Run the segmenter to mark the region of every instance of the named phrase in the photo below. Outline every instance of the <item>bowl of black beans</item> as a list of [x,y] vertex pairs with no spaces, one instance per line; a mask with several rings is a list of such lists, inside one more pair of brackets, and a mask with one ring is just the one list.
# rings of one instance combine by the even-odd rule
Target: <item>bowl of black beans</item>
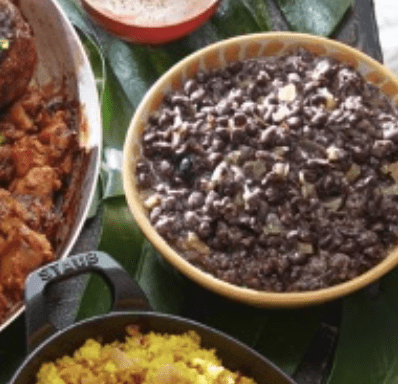
[[241,36],[210,45],[179,62],[156,82],[142,101],[130,125],[124,148],[123,181],[128,204],[140,228],[165,259],[196,283],[231,299],[262,307],[296,307],[320,303],[347,295],[375,281],[398,265],[398,80],[386,67],[359,51],[337,41],[305,34],[276,32]]

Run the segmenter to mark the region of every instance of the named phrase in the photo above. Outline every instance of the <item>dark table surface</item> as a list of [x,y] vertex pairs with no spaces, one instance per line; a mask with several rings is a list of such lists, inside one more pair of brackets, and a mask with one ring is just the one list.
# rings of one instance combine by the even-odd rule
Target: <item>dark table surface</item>
[[[336,342],[341,310],[341,301],[336,301],[329,304],[320,326],[302,362],[294,375],[294,379],[300,384],[324,384],[331,368],[331,363]],[[332,37],[350,45],[358,48],[379,61],[383,60],[375,14],[373,0],[355,0],[353,8],[348,12],[344,19],[338,27]],[[0,384],[5,384],[22,361],[25,353],[24,315],[22,315],[0,334]],[[57,314],[53,320],[61,326],[67,325],[73,322],[79,300],[79,295],[85,286],[85,278],[79,279],[70,284],[60,285],[58,295],[67,298],[63,311]],[[71,253],[75,254],[95,249],[98,245],[101,226],[101,207],[94,218],[87,221],[81,234]],[[289,30],[286,21],[275,4],[274,0],[269,0],[274,30]],[[376,290],[377,286],[370,288]]]

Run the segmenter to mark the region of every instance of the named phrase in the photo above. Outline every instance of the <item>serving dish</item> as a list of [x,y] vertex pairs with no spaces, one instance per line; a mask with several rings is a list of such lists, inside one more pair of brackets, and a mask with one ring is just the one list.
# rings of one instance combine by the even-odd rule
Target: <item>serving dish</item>
[[191,55],[174,66],[154,84],[141,103],[131,123],[125,142],[123,173],[124,186],[129,206],[138,224],[145,235],[164,257],[182,273],[199,284],[223,296],[252,305],[264,307],[296,307],[321,303],[347,295],[375,281],[396,266],[398,262],[398,249],[394,248],[384,260],[366,272],[348,281],[326,288],[309,291],[281,293],[255,290],[226,283],[196,268],[177,253],[156,231],[148,219],[139,196],[135,179],[135,166],[140,154],[142,133],[151,113],[157,110],[161,104],[165,94],[172,90],[180,89],[185,80],[192,77],[201,70],[207,70],[223,68],[229,63],[239,60],[269,56],[280,56],[301,47],[315,55],[327,56],[354,67],[366,80],[377,87],[397,105],[398,83],[397,78],[385,67],[363,53],[342,43],[328,39],[311,35],[286,32],[276,32],[242,36],[217,43]]
[[[100,109],[95,81],[88,58],[77,34],[56,0],[44,0],[39,2],[31,0],[20,0],[18,5],[22,13],[33,30],[38,58],[37,66],[32,81],[33,85],[44,86],[50,83],[52,86],[61,88],[66,95],[71,99],[79,101],[82,113],[82,123],[78,138],[79,144],[86,156],[85,169],[81,169],[81,181],[79,188],[73,191],[70,197],[71,209],[66,218],[61,236],[63,239],[56,251],[56,257],[61,260],[68,255],[78,237],[86,218],[95,189],[99,170],[102,139]],[[13,320],[23,312],[24,308],[21,302],[10,314],[5,321],[0,324],[0,332],[6,328]]]
[[191,3],[181,1],[167,2],[153,1],[155,2],[143,2],[137,3],[134,6],[139,8],[140,15],[126,11],[122,13],[102,5],[98,0],[82,0],[81,3],[86,12],[96,23],[109,32],[122,39],[130,42],[148,44],[161,44],[170,42],[179,39],[197,29],[211,17],[216,11],[221,0],[202,0]]
[[[124,341],[126,326],[134,324],[143,332],[153,331],[157,332],[178,334],[193,330],[201,336],[203,348],[215,348],[225,367],[242,373],[253,378],[259,384],[295,384],[292,380],[265,358],[245,345],[223,333],[193,321],[175,316],[152,312],[141,289],[114,260],[102,252],[91,252],[85,254],[75,255],[62,262],[55,262],[32,273],[28,279],[26,293],[28,346],[32,349],[45,337],[54,332],[54,328],[48,321],[45,306],[45,300],[43,292],[55,282],[89,271],[94,271],[101,274],[110,285],[114,299],[113,308],[114,312],[80,322],[52,335],[29,355],[10,381],[9,384],[16,384],[29,382],[34,383],[36,374],[41,364],[71,353],[82,346],[88,338],[100,339],[104,344],[118,339]],[[53,271],[58,270],[58,277]]]

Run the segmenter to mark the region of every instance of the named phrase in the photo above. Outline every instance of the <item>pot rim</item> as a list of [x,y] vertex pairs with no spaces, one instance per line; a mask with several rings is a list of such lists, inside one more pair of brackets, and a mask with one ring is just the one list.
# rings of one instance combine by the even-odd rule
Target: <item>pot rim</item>
[[[33,350],[25,359],[11,378],[8,384],[14,384],[23,371],[35,358],[35,356],[47,348],[59,338],[77,328],[82,327],[88,327],[93,323],[106,321],[113,318],[131,318],[134,323],[134,318],[143,319],[165,319],[188,327],[180,332],[187,332],[193,328],[202,330],[220,339],[224,342],[232,343],[266,365],[282,378],[286,380],[286,384],[296,384],[291,377],[290,377],[271,361],[247,345],[231,336],[219,330],[212,327],[196,321],[176,315],[149,311],[133,311],[122,311],[112,312],[82,320],[54,333]],[[82,344],[85,340],[83,332],[82,337]],[[209,346],[205,346],[207,349]]]

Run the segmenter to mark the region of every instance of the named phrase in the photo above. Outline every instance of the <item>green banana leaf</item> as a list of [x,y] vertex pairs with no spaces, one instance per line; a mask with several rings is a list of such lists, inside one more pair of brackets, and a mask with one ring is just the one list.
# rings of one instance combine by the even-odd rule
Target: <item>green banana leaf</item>
[[345,300],[343,310],[343,315],[333,369],[329,378],[328,384],[368,383],[373,384],[398,384],[398,334],[397,330],[398,324],[398,271],[394,271],[381,280],[380,286],[376,285],[360,292]]
[[[224,0],[215,16],[201,28],[182,40],[174,43],[155,47],[129,44],[121,41],[101,30],[89,21],[74,0],[59,0],[73,23],[97,42],[99,49],[96,59],[90,39],[90,59],[97,68],[102,54],[106,64],[106,81],[103,87],[102,106],[104,137],[104,149],[101,176],[103,215],[103,226],[99,248],[109,253],[123,265],[142,287],[154,309],[158,311],[177,314],[197,320],[222,330],[243,341],[271,359],[289,374],[293,374],[307,349],[318,326],[325,307],[321,306],[307,309],[284,311],[273,311],[254,308],[232,302],[213,294],[194,284],[169,265],[163,259],[143,237],[128,209],[124,198],[120,169],[125,134],[134,111],[149,88],[163,73],[179,60],[198,49],[221,39],[241,34],[269,30],[270,20],[266,1],[252,0]],[[108,311],[111,305],[109,290],[98,278],[92,277],[82,300],[78,317],[83,318]],[[334,7],[334,12],[328,12],[330,2],[312,0],[311,5],[329,15],[322,33],[328,33],[334,29],[351,2],[345,1]],[[320,33],[316,28],[312,30],[309,18],[306,23],[298,26],[299,30]],[[302,10],[298,8],[285,13],[288,21],[296,10],[298,16]]]
[[276,0],[284,14],[292,30],[300,32],[306,32],[315,34],[328,36],[333,32],[340,22],[349,8],[349,7],[353,5],[353,0],[324,0],[320,1],[306,0]]

